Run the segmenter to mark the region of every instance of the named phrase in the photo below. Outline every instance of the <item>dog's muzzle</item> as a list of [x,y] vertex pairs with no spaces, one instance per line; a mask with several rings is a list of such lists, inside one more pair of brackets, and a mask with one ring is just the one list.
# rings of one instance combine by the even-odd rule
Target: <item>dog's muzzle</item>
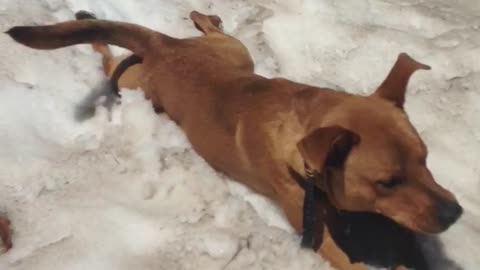
[[452,201],[439,201],[441,202],[437,203],[436,210],[436,217],[439,224],[443,227],[447,228],[454,223],[459,219],[463,212],[463,208],[456,202]]

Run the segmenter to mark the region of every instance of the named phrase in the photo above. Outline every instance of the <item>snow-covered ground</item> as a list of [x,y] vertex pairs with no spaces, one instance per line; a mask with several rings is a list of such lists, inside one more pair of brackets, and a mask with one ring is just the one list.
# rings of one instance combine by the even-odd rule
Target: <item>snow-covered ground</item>
[[[91,96],[105,85],[98,56],[86,45],[52,51],[36,51],[16,44],[6,35],[0,35],[0,210],[8,213],[14,228],[14,249],[0,257],[0,269],[141,270],[166,269],[331,269],[316,253],[299,249],[299,237],[294,234],[279,210],[265,199],[230,181],[210,168],[193,152],[181,131],[164,115],[157,116],[139,91],[125,92],[122,105],[114,108],[112,116],[100,105],[95,112],[88,105]],[[480,2],[476,0],[229,0],[0,0],[0,30],[4,31],[13,25],[50,23],[72,19],[75,11],[85,9],[96,13],[99,17],[138,23],[178,37],[198,34],[186,18],[192,9],[222,16],[225,30],[242,40],[252,52],[259,73],[268,76],[281,76],[311,84],[334,87],[361,94],[369,93],[382,81],[400,51],[408,52],[415,58],[434,67],[430,72],[418,72],[411,81],[406,109],[430,149],[429,164],[437,180],[456,194],[465,209],[464,217],[440,238],[448,257],[465,270],[479,269],[480,258],[480,146]]]

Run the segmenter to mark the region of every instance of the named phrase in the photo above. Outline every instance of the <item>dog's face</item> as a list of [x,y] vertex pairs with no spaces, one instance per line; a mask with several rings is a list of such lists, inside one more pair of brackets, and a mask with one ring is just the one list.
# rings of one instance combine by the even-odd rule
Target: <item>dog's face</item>
[[[428,233],[437,233],[445,230],[458,219],[463,211],[452,194],[436,183],[426,165],[427,149],[424,143],[412,125],[403,109],[404,93],[409,77],[418,68],[428,68],[402,53],[389,76],[376,93],[368,97],[351,96],[339,105],[322,120],[322,126],[327,126],[312,133],[299,143],[299,148],[308,166],[318,172],[322,171],[327,174],[320,186],[327,194],[332,204],[339,209],[353,211],[363,211],[379,213],[414,231]],[[401,95],[387,91],[404,91]]]

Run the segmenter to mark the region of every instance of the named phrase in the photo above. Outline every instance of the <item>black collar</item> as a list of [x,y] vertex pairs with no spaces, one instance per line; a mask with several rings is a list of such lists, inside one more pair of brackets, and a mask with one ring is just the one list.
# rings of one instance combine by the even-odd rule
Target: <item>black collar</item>
[[304,188],[305,192],[303,208],[303,228],[301,246],[304,248],[313,248],[315,243],[316,233],[316,229],[318,225],[318,210],[316,206],[316,198],[317,200],[316,192],[317,194],[315,183],[316,178],[313,174],[311,175],[307,175],[307,178],[304,183]]

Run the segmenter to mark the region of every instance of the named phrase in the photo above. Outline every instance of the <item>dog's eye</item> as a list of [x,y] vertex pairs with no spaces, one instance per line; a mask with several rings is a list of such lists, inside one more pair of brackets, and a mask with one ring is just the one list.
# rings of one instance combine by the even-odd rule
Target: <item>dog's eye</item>
[[400,179],[396,177],[393,177],[388,180],[385,180],[377,181],[376,184],[378,186],[385,189],[392,189],[399,186],[402,183]]

